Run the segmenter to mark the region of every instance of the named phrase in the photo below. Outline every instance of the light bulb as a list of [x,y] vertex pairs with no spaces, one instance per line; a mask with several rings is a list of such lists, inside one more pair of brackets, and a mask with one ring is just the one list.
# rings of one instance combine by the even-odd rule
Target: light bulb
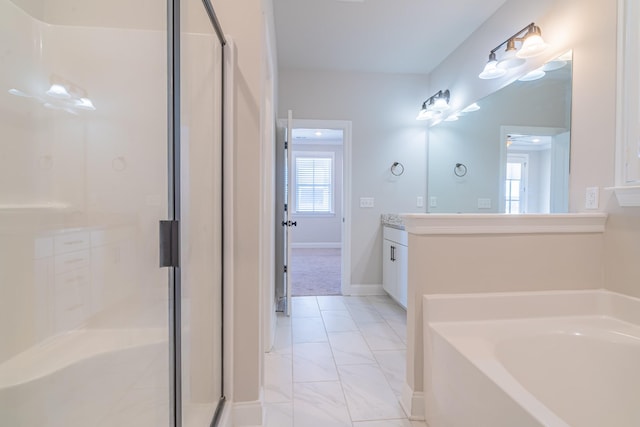
[[522,45],[516,56],[520,58],[528,58],[536,56],[543,52],[547,47],[547,45],[544,41],[541,35],[541,31],[539,27],[533,25],[525,37]]
[[524,64],[526,60],[516,56],[515,39],[508,39],[506,51],[502,58],[498,63],[496,67],[506,70],[519,67]]
[[492,79],[501,77],[506,74],[506,70],[497,67],[497,62],[495,52],[491,52],[489,59],[483,70],[478,77],[481,79]]
[[431,105],[433,105],[432,109],[436,111],[444,111],[448,109],[449,108],[449,104],[447,102],[445,98],[440,97],[436,99],[434,103]]

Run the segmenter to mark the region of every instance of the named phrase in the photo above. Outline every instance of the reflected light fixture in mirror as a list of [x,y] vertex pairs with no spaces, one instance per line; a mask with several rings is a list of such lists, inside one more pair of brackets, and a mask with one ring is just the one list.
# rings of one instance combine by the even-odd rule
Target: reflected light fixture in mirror
[[473,103],[461,110],[462,113],[474,112],[480,109],[480,106],[475,102]]
[[46,91],[46,94],[51,97],[59,99],[69,99],[71,96],[68,92],[65,87],[59,84],[52,84],[50,88]]
[[[542,53],[546,49],[547,45],[542,38],[540,28],[535,23],[531,23],[503,42],[490,51],[489,60],[478,77],[482,79],[492,79],[504,76],[508,70],[522,66],[526,62],[526,58],[534,57]],[[506,43],[506,50],[499,62],[496,53]],[[520,49],[516,49],[516,43],[521,43]]]
[[537,80],[544,77],[547,73],[541,68],[536,69],[531,71],[518,79],[519,81],[523,81],[524,82]]

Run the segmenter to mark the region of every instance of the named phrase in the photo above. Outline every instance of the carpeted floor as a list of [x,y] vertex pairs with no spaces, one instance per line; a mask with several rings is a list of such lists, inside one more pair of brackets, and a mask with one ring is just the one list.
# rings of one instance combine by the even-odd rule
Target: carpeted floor
[[310,296],[341,295],[341,249],[304,249],[296,248],[291,251],[290,270],[293,296]]

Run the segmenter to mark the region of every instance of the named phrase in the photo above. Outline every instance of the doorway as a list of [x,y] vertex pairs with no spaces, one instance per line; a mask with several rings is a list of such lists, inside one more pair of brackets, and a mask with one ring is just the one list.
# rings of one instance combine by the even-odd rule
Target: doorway
[[509,213],[559,213],[568,212],[569,157],[570,149],[570,132],[561,128],[509,126],[503,126],[501,130],[500,212]]
[[[279,311],[285,311],[287,296],[349,295],[349,213],[350,175],[349,171],[351,126],[350,122],[329,120],[295,120],[291,121],[290,144],[285,144],[286,121],[279,120],[276,171],[277,188],[276,201],[277,210],[283,214],[277,216],[276,249],[276,300]],[[286,213],[288,220],[282,221]]]

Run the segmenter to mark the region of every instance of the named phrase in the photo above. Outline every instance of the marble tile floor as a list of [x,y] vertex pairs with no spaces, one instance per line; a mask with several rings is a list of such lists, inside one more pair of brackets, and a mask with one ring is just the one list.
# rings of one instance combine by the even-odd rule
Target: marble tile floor
[[335,296],[293,297],[291,318],[279,314],[274,349],[265,355],[265,427],[427,427],[424,422],[410,421],[398,402],[404,381],[406,352],[406,312],[387,296],[350,297]]

